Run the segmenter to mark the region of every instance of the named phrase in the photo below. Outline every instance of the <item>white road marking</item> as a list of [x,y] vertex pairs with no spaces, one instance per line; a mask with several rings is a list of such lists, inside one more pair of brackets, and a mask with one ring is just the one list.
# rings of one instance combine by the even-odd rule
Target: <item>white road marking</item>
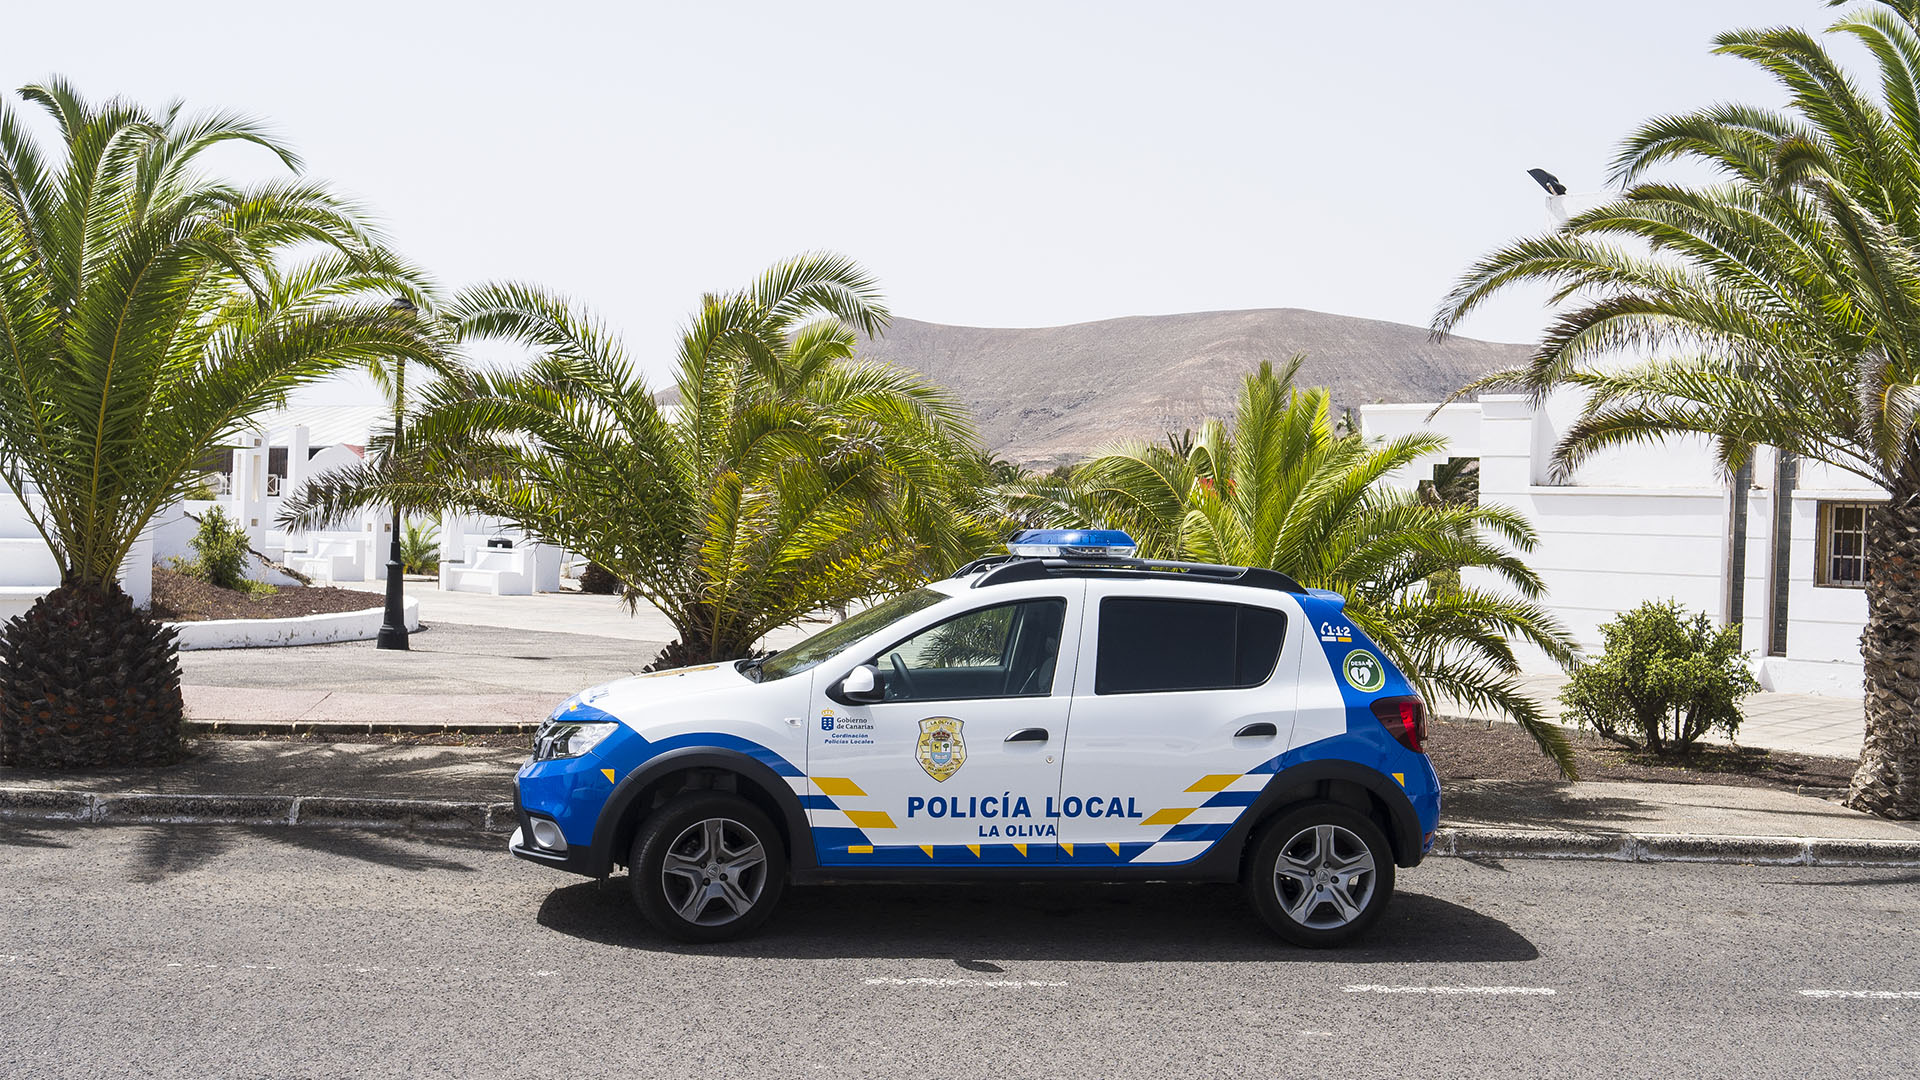
[[1068,983],[1060,981],[1024,980],[991,980],[960,978],[938,978],[919,977],[915,978],[868,978],[863,980],[863,985],[900,987],[917,986],[942,987],[1019,987],[1052,988],[1066,987]]
[[1552,988],[1505,986],[1392,986],[1377,984],[1356,984],[1343,987],[1345,992],[1355,993],[1450,995],[1506,995],[1553,996],[1558,992]]
[[1801,989],[1800,993],[1804,996],[1818,998],[1866,999],[1878,1000],[1920,1000],[1920,990],[1895,991],[1887,990]]

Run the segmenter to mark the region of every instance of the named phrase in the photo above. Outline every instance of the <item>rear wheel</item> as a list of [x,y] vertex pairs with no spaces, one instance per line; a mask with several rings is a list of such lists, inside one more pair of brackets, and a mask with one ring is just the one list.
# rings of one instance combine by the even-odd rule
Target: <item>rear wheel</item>
[[639,828],[629,865],[631,889],[644,916],[660,931],[679,940],[699,942],[730,940],[753,932],[768,919],[784,888],[788,861],[779,834],[767,817],[749,801],[731,793],[707,792],[681,795],[648,817]]
[[1312,803],[1281,815],[1263,827],[1256,839],[1246,882],[1252,903],[1265,922],[1281,937],[1300,946],[1319,948],[1339,946],[1363,934],[1383,913],[1393,891],[1394,867],[1391,849],[1379,827],[1368,817],[1348,807],[1332,803]]

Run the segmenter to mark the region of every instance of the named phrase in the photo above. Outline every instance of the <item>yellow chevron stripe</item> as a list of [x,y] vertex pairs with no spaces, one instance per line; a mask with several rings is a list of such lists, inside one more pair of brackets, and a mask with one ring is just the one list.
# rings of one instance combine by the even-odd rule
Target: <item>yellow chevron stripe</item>
[[980,845],[976,844],[970,844],[965,846],[978,858],[980,855]]
[[1200,792],[1209,793],[1222,791],[1240,778],[1240,774],[1211,774],[1205,776],[1187,789],[1188,793],[1196,793]]
[[1022,856],[1027,856],[1027,845],[1017,843],[1013,845]]
[[1119,843],[1110,842],[1107,845],[1112,851],[1118,857],[1121,853],[1121,847]]
[[851,845],[848,850],[850,854],[869,854],[873,853],[874,849],[872,845]]
[[615,770],[610,768],[600,770],[606,777],[610,783],[615,782]]
[[1157,811],[1141,822],[1142,826],[1167,825],[1178,824],[1194,812],[1196,808],[1166,808]]
[[934,856],[934,849],[932,845],[920,845],[921,850],[930,858]]
[[1073,850],[1073,845],[1070,843],[1061,842],[1059,845],[1065,852],[1068,857],[1072,857],[1074,853]]
[[844,796],[865,796],[866,794],[851,778],[813,777],[812,781],[822,794],[835,797]]
[[846,815],[852,824],[857,828],[891,829],[897,827],[889,814],[884,811],[854,810],[846,810]]

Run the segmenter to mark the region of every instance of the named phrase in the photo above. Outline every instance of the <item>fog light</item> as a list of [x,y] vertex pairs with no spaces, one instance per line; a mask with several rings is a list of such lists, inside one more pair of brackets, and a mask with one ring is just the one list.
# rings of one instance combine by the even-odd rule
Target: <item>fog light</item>
[[568,848],[566,841],[558,825],[553,821],[541,818],[532,818],[531,823],[532,836],[536,846],[555,851],[564,851]]

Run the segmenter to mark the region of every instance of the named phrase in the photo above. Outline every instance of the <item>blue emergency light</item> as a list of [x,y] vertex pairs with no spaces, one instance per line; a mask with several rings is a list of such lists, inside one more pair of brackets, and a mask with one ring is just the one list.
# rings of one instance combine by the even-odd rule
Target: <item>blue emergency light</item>
[[1123,531],[1095,529],[1035,529],[1019,532],[1009,542],[1006,547],[1011,555],[1026,557],[1135,557],[1138,549],[1135,540]]

